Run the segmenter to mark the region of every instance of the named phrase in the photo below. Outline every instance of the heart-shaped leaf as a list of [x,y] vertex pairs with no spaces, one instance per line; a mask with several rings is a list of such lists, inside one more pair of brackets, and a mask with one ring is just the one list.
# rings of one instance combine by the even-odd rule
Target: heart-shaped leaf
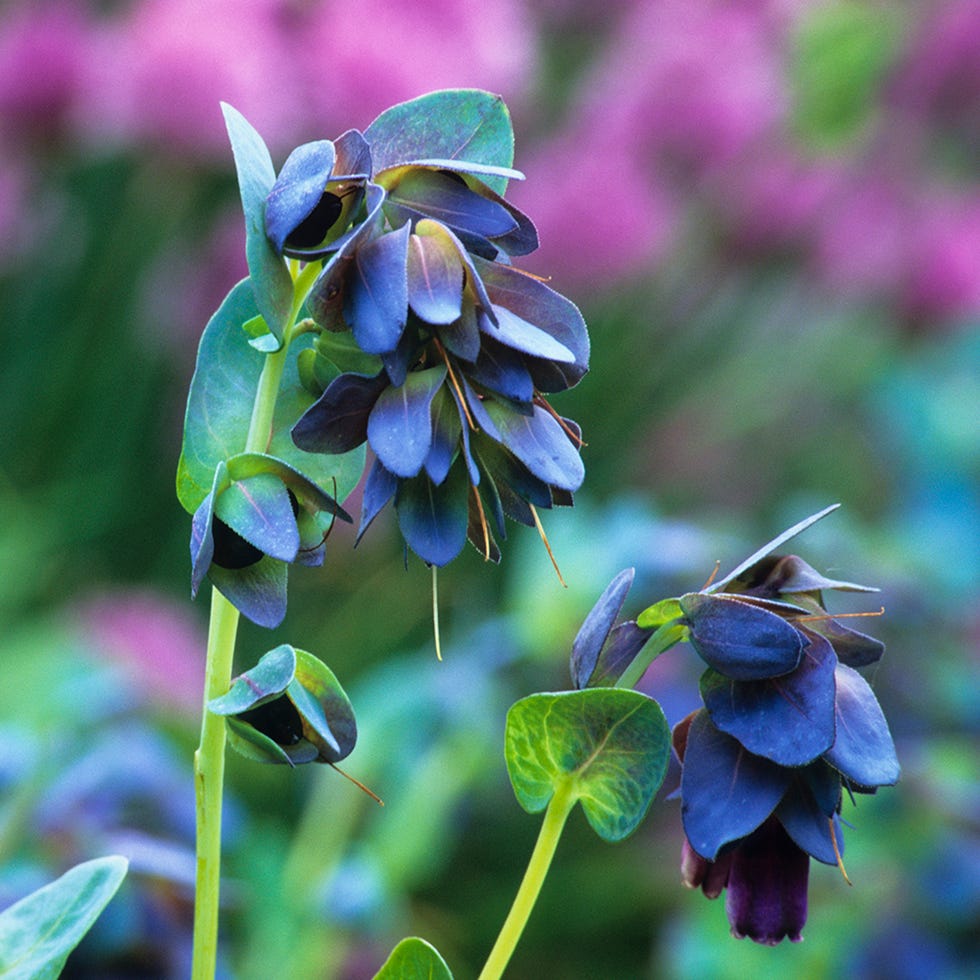
[[69,955],[89,930],[118,889],[127,872],[128,861],[120,856],[109,856],[88,861],[75,866],[53,882],[37,890],[4,910],[0,917],[0,975],[7,980],[55,980],[60,975]]
[[275,183],[276,177],[270,154],[262,138],[240,113],[228,104],[221,105],[234,155],[246,227],[246,255],[250,276],[250,288],[253,292],[257,310],[263,317],[278,346],[282,341],[283,331],[291,310],[294,292],[291,278],[284,262],[267,236],[265,226],[265,201]]
[[[240,325],[255,315],[256,305],[247,279],[235,285],[207,325],[202,337],[188,397],[182,450],[177,473],[177,498],[191,515],[210,492],[217,465],[245,451],[254,396],[266,357],[248,344]],[[364,449],[333,457],[303,451],[291,440],[290,429],[316,399],[300,382],[297,353],[314,343],[308,335],[297,339],[288,353],[276,406],[267,454],[280,460],[340,501],[357,485],[363,467]]]
[[636,691],[607,688],[588,690],[530,695],[513,705],[508,713],[505,736],[505,752],[508,770],[517,800],[527,812],[543,811],[559,787],[570,785],[572,793],[581,803],[589,824],[604,841],[613,842],[625,838],[639,825],[664,777],[670,750],[669,729],[658,703]]
[[[513,161],[513,132],[509,112],[501,98],[488,92],[472,89],[454,89],[434,92],[389,108],[374,120],[364,134],[370,146],[375,173],[403,164],[436,159],[463,161],[509,168]],[[500,194],[505,193],[506,177],[486,175],[485,182]]]
[[400,941],[373,980],[453,980],[450,970],[437,950],[423,939],[416,937],[410,937]]

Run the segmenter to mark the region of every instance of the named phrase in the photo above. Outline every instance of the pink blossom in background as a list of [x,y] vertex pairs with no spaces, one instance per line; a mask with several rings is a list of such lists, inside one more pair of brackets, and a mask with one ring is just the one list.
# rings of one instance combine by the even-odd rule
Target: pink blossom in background
[[906,250],[912,219],[909,190],[900,179],[887,177],[872,168],[851,172],[822,212],[813,232],[811,247],[811,262],[818,276],[835,291],[881,299],[894,293],[901,282],[907,260]]
[[83,627],[96,655],[105,656],[121,666],[132,680],[135,689],[164,709],[174,709],[194,715],[199,712],[207,639],[204,631],[185,604],[151,591],[128,591],[107,594],[90,600],[79,607],[78,612]]
[[0,14],[0,137],[6,142],[28,136],[45,137],[59,134],[73,103],[88,57],[91,25],[84,7],[70,0],[12,4]]
[[980,193],[974,193],[972,197],[958,198],[948,195],[945,200],[931,200],[927,216],[910,229],[909,260],[906,274],[900,286],[900,296],[909,315],[916,321],[963,320],[980,314]]
[[302,112],[294,64],[300,54],[287,44],[281,26],[282,0],[141,0],[102,24],[77,108],[81,138],[136,143],[148,142],[173,153],[227,158],[228,146],[219,106],[222,99],[242,111],[271,144],[285,144],[294,137]]
[[302,81],[304,102],[309,115],[307,139],[323,134],[333,136],[350,127],[364,128],[386,107],[441,87],[478,87],[501,94],[512,109],[522,102],[536,66],[536,37],[526,4],[516,0],[405,0],[399,4],[384,0],[360,0],[356,3],[328,0],[300,8],[294,26],[290,68]]
[[25,168],[20,161],[5,157],[0,146],[0,269],[25,249],[25,239],[30,239],[31,235],[28,207],[29,182]]

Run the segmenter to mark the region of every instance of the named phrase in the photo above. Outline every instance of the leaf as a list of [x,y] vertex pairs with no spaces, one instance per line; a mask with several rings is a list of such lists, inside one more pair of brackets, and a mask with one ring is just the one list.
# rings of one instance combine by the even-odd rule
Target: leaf
[[510,400],[528,403],[533,399],[535,392],[534,383],[526,364],[526,358],[519,352],[497,343],[485,336],[477,361],[469,373],[470,379],[480,385]]
[[799,665],[804,645],[803,635],[789,623],[774,613],[738,599],[692,592],[681,597],[679,602],[689,629],[689,642],[708,665],[728,677],[742,681],[763,679],[789,673]]
[[573,642],[570,660],[570,670],[576,689],[586,688],[598,661],[599,655],[621,610],[635,577],[635,569],[629,568],[618,573],[608,585],[587,615]]
[[584,478],[584,466],[578,451],[557,421],[541,407],[534,405],[530,415],[520,414],[500,401],[488,401],[483,404],[501,436],[501,441],[534,476],[550,485],[573,492],[580,487]]
[[457,556],[465,544],[468,524],[468,507],[469,485],[465,467],[459,464],[452,467],[445,481],[436,487],[425,474],[401,481],[395,500],[400,530],[407,544],[427,563],[441,567]]
[[710,668],[703,674],[700,683],[701,696],[715,726],[735,738],[750,751],[785,766],[801,766],[813,761],[834,743],[835,719],[834,698],[835,694],[834,671],[837,660],[831,645],[824,638],[813,635],[797,668],[790,673],[761,680],[734,680]]
[[[451,89],[434,92],[389,108],[373,121],[364,134],[370,146],[375,173],[399,165],[435,159],[470,162],[508,168],[513,162],[513,131],[508,110],[500,97],[484,91],[473,89]],[[506,190],[506,178],[487,174],[485,182],[500,194]]]
[[431,446],[424,463],[426,472],[434,484],[441,484],[445,479],[458,451],[463,429],[463,424],[456,401],[447,386],[441,386],[431,402],[432,436]]
[[685,833],[693,849],[706,860],[715,860],[721,847],[746,836],[758,827],[773,811],[789,785],[791,770],[749,753],[737,740],[717,729],[711,722],[707,710],[699,709],[694,715],[687,733],[681,782],[681,811]]
[[765,584],[773,591],[780,594],[807,592],[817,592],[828,589],[843,591],[870,592],[879,592],[879,589],[845,581],[830,579],[823,576],[802,559],[794,555],[789,555],[781,558],[768,573]]
[[[217,464],[244,452],[257,385],[266,357],[247,344],[240,325],[255,315],[256,308],[247,279],[234,286],[208,324],[202,336],[188,398],[181,455],[177,472],[177,496],[185,510],[192,515],[210,491]],[[291,441],[290,428],[316,399],[300,383],[297,354],[314,342],[305,335],[292,344],[285,365],[273,421],[273,431],[267,454],[279,459],[339,500],[347,496],[358,482],[363,465],[363,449],[340,456],[328,457],[303,451]]]
[[128,861],[122,856],[109,856],[88,861],[75,866],[56,880],[18,901],[0,914],[0,976],[7,980],[57,980],[70,953],[80,942],[116,892],[127,872]]
[[359,542],[362,536],[378,514],[395,495],[398,488],[398,478],[385,469],[379,461],[375,459],[366,479],[362,499],[362,511],[360,524],[355,542]]
[[373,980],[452,980],[452,974],[438,951],[423,939],[416,937],[410,937],[400,941]]
[[638,826],[663,780],[670,751],[669,729],[658,703],[636,691],[595,687],[589,690],[531,695],[513,705],[507,715],[504,753],[515,794],[522,807],[532,814],[544,810],[559,786],[571,781],[574,797],[580,801],[589,824],[601,839],[611,843],[625,838]]
[[294,292],[291,278],[285,264],[266,235],[265,222],[265,200],[275,184],[276,175],[269,152],[262,138],[240,113],[228,104],[221,104],[234,155],[246,227],[246,255],[256,307],[279,345],[282,341],[284,327],[291,311]]
[[384,376],[367,377],[355,374],[343,374],[333,381],[318,401],[308,408],[292,429],[292,437],[298,447],[310,453],[345,453],[365,442],[369,417],[380,393],[388,386]]
[[506,346],[534,357],[571,365],[576,359],[572,352],[548,333],[502,306],[494,306],[493,311],[497,322],[495,326],[486,315],[477,318],[482,332]]
[[410,373],[399,387],[389,386],[382,391],[369,416],[367,430],[369,444],[385,467],[396,475],[404,478],[416,476],[420,472],[432,445],[432,430],[431,405],[434,397],[446,378],[446,365],[438,366]]
[[704,591],[712,594],[718,592],[744,572],[778,548],[787,541],[796,536],[826,516],[839,508],[841,504],[833,504],[799,522],[783,532],[755,552],[740,564],[724,578],[716,581]]
[[863,786],[893,785],[899,780],[900,768],[887,722],[875,695],[865,679],[853,669],[840,663],[836,672],[837,693],[836,704],[837,719],[835,743],[825,754],[825,759],[853,783]]
[[359,347],[367,353],[382,354],[395,349],[405,327],[408,309],[407,253],[410,228],[406,225],[399,229],[379,236],[357,249],[351,261],[351,268],[344,297],[344,318],[350,326]]

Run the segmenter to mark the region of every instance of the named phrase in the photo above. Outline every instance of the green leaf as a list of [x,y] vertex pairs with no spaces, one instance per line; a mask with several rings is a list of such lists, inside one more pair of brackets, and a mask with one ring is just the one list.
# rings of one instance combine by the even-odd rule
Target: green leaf
[[452,980],[452,974],[442,957],[435,948],[423,939],[416,937],[410,937],[400,941],[373,980]]
[[281,345],[284,328],[291,311],[294,292],[292,280],[283,259],[277,255],[265,232],[265,202],[276,180],[274,167],[268,150],[262,138],[240,113],[228,104],[221,103],[235,161],[246,227],[246,255],[257,308],[275,339],[273,350]]
[[83,938],[116,892],[127,872],[128,861],[120,856],[109,856],[82,863],[69,870],[59,878],[22,899],[0,914],[0,976],[5,980],[55,980],[60,974],[70,953]]
[[684,613],[678,598],[669,598],[660,601],[648,607],[639,614],[636,621],[638,626],[647,629],[658,629],[665,624],[674,620],[683,619]]
[[[254,398],[266,356],[249,346],[241,326],[256,316],[256,304],[247,278],[235,285],[207,325],[201,340],[195,372],[190,386],[185,421],[183,446],[177,473],[177,495],[184,509],[193,514],[210,490],[217,465],[245,451]],[[273,422],[273,436],[267,452],[304,476],[339,501],[354,489],[363,468],[364,448],[340,455],[309,454],[295,447],[289,429],[316,399],[299,381],[298,354],[314,343],[314,338],[306,333],[295,341],[288,354]]]
[[506,762],[515,794],[522,807],[532,813],[543,811],[559,786],[571,780],[573,794],[581,803],[589,824],[602,839],[610,843],[625,838],[638,826],[665,776],[670,749],[669,729],[660,706],[646,695],[630,690],[595,688],[578,691],[530,695],[513,705],[508,713],[505,737]]
[[[501,97],[474,88],[437,91],[397,105],[385,111],[373,121],[364,134],[370,144],[375,173],[398,165],[431,160],[465,161],[509,169],[513,161],[513,131],[509,112]],[[483,181],[500,195],[505,192],[507,181],[503,176],[485,175]]]

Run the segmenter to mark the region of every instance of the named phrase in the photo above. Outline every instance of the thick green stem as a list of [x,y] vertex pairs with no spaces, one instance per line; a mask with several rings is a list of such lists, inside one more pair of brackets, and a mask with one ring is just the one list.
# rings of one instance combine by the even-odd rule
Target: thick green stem
[[[239,610],[213,587],[205,676],[204,704],[200,744],[194,757],[197,835],[197,847],[192,980],[213,980],[216,968],[221,857],[221,829],[226,732],[224,718],[208,711],[207,703],[227,692],[231,684]],[[244,452],[266,452],[271,437],[274,412],[295,322],[306,296],[321,268],[317,262],[300,269],[297,262],[290,267],[294,280],[294,300],[290,316],[285,326],[282,349],[266,357],[258,383]]]
[[487,961],[478,980],[499,980],[503,973],[523,932],[548,871],[567,818],[577,801],[572,780],[560,784],[548,805],[536,844],[521,884],[510,911]]
[[222,800],[226,736],[224,718],[208,711],[206,702],[228,691],[230,683],[239,616],[239,612],[216,588],[212,588],[211,616],[208,643],[201,741],[194,757],[197,833],[197,852],[192,980],[213,980],[216,965],[218,913],[220,880]]

